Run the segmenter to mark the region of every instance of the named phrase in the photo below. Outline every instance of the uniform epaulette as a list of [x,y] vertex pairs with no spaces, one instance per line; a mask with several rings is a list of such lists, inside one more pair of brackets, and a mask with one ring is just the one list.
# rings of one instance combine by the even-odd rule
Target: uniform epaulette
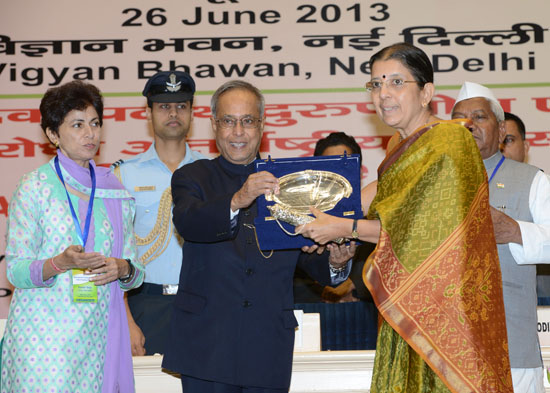
[[120,166],[124,161],[123,159],[119,159],[110,166],[110,169],[113,173],[118,179],[121,183],[123,183],[122,180]]
[[111,163],[110,169],[113,170],[119,166],[123,163],[124,163],[124,160],[122,159],[120,159],[118,160],[112,164]]

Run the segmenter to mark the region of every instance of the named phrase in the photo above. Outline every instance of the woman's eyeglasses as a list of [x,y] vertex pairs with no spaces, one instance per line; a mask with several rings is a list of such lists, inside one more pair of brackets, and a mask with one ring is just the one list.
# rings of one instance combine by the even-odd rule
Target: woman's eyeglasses
[[366,83],[365,87],[368,92],[379,92],[381,89],[384,83],[388,89],[393,90],[398,90],[404,87],[406,83],[419,83],[416,81],[407,81],[400,78],[391,78],[384,81],[371,81]]

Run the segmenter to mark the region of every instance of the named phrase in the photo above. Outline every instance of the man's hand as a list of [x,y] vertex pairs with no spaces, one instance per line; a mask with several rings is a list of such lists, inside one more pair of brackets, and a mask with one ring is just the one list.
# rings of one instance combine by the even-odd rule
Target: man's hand
[[504,213],[498,210],[491,206],[490,208],[494,229],[495,238],[497,244],[501,244],[512,243],[523,244],[522,239],[520,228],[518,223],[513,219]]
[[132,356],[143,356],[147,353],[144,346],[145,342],[145,337],[142,331],[135,321],[131,312],[128,302],[128,294],[126,291],[124,294],[124,302],[127,318],[129,330]]
[[142,356],[146,355],[146,351],[144,346],[145,342],[145,337],[142,331],[136,323],[132,321],[132,322],[128,321],[130,337],[132,356]]
[[314,244],[310,246],[303,246],[300,251],[311,254],[314,252],[318,252],[316,253],[320,255],[325,251],[325,246],[321,246],[317,244]]
[[348,245],[344,244],[339,245],[335,243],[330,243],[326,246],[330,253],[329,260],[330,265],[336,268],[340,268],[344,266],[354,257],[357,247],[355,242],[351,241]]
[[240,189],[233,196],[231,203],[231,210],[234,212],[242,208],[245,208],[251,205],[258,196],[262,195],[268,195],[272,193],[277,194],[279,193],[279,186],[278,179],[270,173],[265,171],[251,174]]
[[326,303],[335,303],[356,302],[361,301],[353,295],[353,291],[355,287],[351,279],[349,277],[347,280],[335,287],[327,286],[324,287],[321,295],[322,301]]

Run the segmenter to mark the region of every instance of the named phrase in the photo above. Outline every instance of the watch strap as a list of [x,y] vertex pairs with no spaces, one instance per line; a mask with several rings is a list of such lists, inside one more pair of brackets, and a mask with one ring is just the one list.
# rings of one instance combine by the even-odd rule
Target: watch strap
[[353,222],[352,230],[351,234],[351,238],[353,239],[357,239],[359,236],[357,229],[358,221],[358,219],[354,219]]
[[125,282],[129,281],[133,276],[135,269],[130,259],[125,259],[129,266],[129,273],[126,275],[119,278],[120,281]]

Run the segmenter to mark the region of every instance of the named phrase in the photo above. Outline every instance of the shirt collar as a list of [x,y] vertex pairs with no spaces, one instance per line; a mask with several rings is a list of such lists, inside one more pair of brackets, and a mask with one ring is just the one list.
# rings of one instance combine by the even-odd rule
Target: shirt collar
[[230,162],[221,155],[220,154],[219,159],[221,166],[230,172],[239,175],[243,176],[247,176],[255,172],[255,160],[246,165],[239,164],[235,164]]
[[492,171],[496,166],[502,157],[502,153],[498,150],[494,155],[484,160],[483,160],[485,168],[486,168],[487,172]]
[[160,160],[155,148],[155,143],[153,142],[147,150],[142,154],[140,156],[138,160],[139,163],[143,163],[152,160]]
[[485,169],[487,172],[487,176],[494,172],[492,171],[495,169],[499,162],[502,157],[502,152],[498,151],[490,157],[484,160],[483,161],[483,165],[485,165]]
[[[140,157],[138,161],[139,163],[143,163],[149,161],[153,161],[162,162],[159,157],[155,147],[154,141],[149,148]],[[178,168],[179,168],[188,163],[192,160],[193,156],[187,141],[185,145],[186,147],[186,152],[185,156],[181,162],[179,163]]]

